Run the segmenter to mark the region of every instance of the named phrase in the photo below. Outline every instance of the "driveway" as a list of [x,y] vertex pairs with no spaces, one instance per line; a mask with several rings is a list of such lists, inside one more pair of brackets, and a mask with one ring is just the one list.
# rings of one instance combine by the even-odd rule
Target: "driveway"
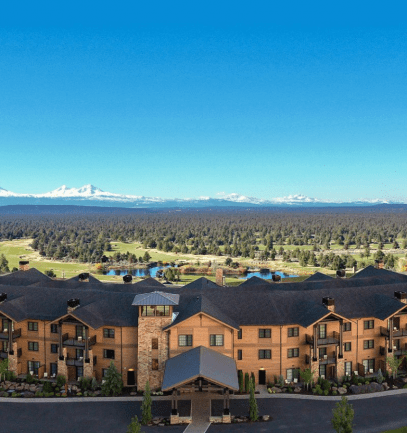
[[[32,401],[28,403],[12,402],[0,399],[0,409],[1,431],[12,433],[71,433],[75,432],[88,433],[125,433],[132,416],[137,415],[141,418],[141,403],[128,401],[73,402],[41,403]],[[271,398],[273,399],[258,399],[259,414],[271,414],[273,421],[265,423],[221,425],[212,425],[207,433],[225,433],[232,431],[237,433],[252,432],[314,433],[325,432],[333,432],[330,423],[335,402],[327,401]],[[407,426],[407,394],[357,400],[351,402],[355,410],[355,433],[380,433],[388,429]],[[230,399],[231,413],[237,415],[248,414],[248,400]],[[153,416],[169,416],[171,401],[153,401]],[[181,426],[172,427],[142,427],[146,433],[155,432],[182,433],[186,428]],[[222,405],[222,401],[215,401],[214,406]]]

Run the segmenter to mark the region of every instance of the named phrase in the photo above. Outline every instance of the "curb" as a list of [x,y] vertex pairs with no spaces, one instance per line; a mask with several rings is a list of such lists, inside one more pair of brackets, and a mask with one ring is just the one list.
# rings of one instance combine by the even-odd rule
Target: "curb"
[[[42,398],[29,398],[31,399],[20,398],[4,397],[0,398],[0,404],[9,403],[21,403],[25,404],[38,403],[69,403],[100,402],[125,402],[129,401],[134,402],[141,402],[143,397],[136,396],[132,397],[94,397]],[[295,399],[304,400],[327,401],[340,401],[342,396],[320,396],[302,395],[280,394],[269,394],[265,395],[257,396],[256,399]],[[368,394],[356,395],[345,395],[349,401],[354,400],[359,400],[385,397],[390,396],[407,394],[407,389],[398,389]],[[158,397],[152,396],[152,401],[168,401],[172,399],[172,396],[166,396]],[[229,399],[249,399],[249,395],[231,395]],[[179,398],[179,400],[190,400],[190,398]],[[218,400],[222,400],[222,396],[220,395]]]

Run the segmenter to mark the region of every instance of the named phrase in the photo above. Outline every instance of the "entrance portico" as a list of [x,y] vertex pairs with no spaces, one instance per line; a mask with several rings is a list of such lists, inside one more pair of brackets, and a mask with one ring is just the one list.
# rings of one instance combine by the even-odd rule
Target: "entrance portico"
[[[192,393],[205,392],[222,393],[224,402],[223,422],[230,422],[229,399],[230,391],[238,391],[238,384],[236,364],[234,359],[202,346],[198,346],[173,358],[168,359],[166,363],[162,388],[163,391],[172,391],[172,404],[171,423],[175,424],[179,422],[179,418],[177,402],[179,393]],[[209,422],[210,412],[207,415],[207,422]]]

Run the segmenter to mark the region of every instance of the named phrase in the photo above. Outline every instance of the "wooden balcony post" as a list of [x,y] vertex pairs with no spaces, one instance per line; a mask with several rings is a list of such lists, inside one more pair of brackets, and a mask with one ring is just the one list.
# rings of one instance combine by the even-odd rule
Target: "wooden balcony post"
[[84,357],[86,362],[89,362],[89,340],[88,342],[89,334],[89,330],[88,326],[85,326],[85,355]]
[[391,352],[393,351],[393,326],[394,321],[392,316],[389,320],[389,347],[388,351]]
[[58,325],[59,343],[59,359],[62,360],[64,359],[63,353],[63,349],[62,332],[62,321],[59,321]]
[[8,351],[9,355],[13,355],[14,354],[13,347],[13,335],[12,326],[12,322],[9,318],[8,320]]
[[343,358],[343,319],[340,319],[340,325],[339,342],[339,358]]
[[317,335],[317,325],[314,325],[313,334],[314,332],[313,345],[313,361],[316,361],[318,357],[317,352],[317,340],[318,342]]

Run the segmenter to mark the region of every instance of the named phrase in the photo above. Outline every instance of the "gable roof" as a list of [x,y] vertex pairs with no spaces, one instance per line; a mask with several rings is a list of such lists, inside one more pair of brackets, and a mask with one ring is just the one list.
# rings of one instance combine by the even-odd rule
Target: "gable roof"
[[[89,275],[89,279],[88,283],[95,284],[100,284],[101,282],[101,281],[94,277],[90,274]],[[78,275],[66,280],[69,282],[75,282],[86,283],[86,281],[84,282],[79,280],[79,275]]]
[[315,273],[305,280],[305,281],[309,282],[322,281],[331,281],[333,278],[327,275],[320,272],[317,272]]
[[387,278],[396,279],[400,281],[407,281],[407,275],[397,273],[389,270],[376,268],[370,265],[365,268],[359,271],[350,278],[354,279],[367,278],[371,277],[382,278]]
[[138,286],[136,287],[138,288],[144,287],[149,288],[153,287],[160,288],[166,287],[163,284],[151,277],[149,277],[147,278],[142,280],[138,282],[134,283],[134,286]]
[[166,362],[162,387],[162,391],[167,391],[180,386],[201,377],[222,387],[228,388],[237,391],[239,387],[238,383],[236,363],[234,359],[202,346],[199,346],[167,360]]
[[215,283],[203,277],[202,277],[184,286],[186,290],[198,290],[215,289],[219,289],[220,286],[219,286]]
[[246,286],[261,285],[270,284],[270,282],[256,276],[252,276],[244,281],[240,286]]
[[39,282],[45,282],[52,281],[52,279],[34,268],[30,268],[29,270],[25,271],[17,271],[6,275],[0,276],[0,284],[15,285],[27,285]]

